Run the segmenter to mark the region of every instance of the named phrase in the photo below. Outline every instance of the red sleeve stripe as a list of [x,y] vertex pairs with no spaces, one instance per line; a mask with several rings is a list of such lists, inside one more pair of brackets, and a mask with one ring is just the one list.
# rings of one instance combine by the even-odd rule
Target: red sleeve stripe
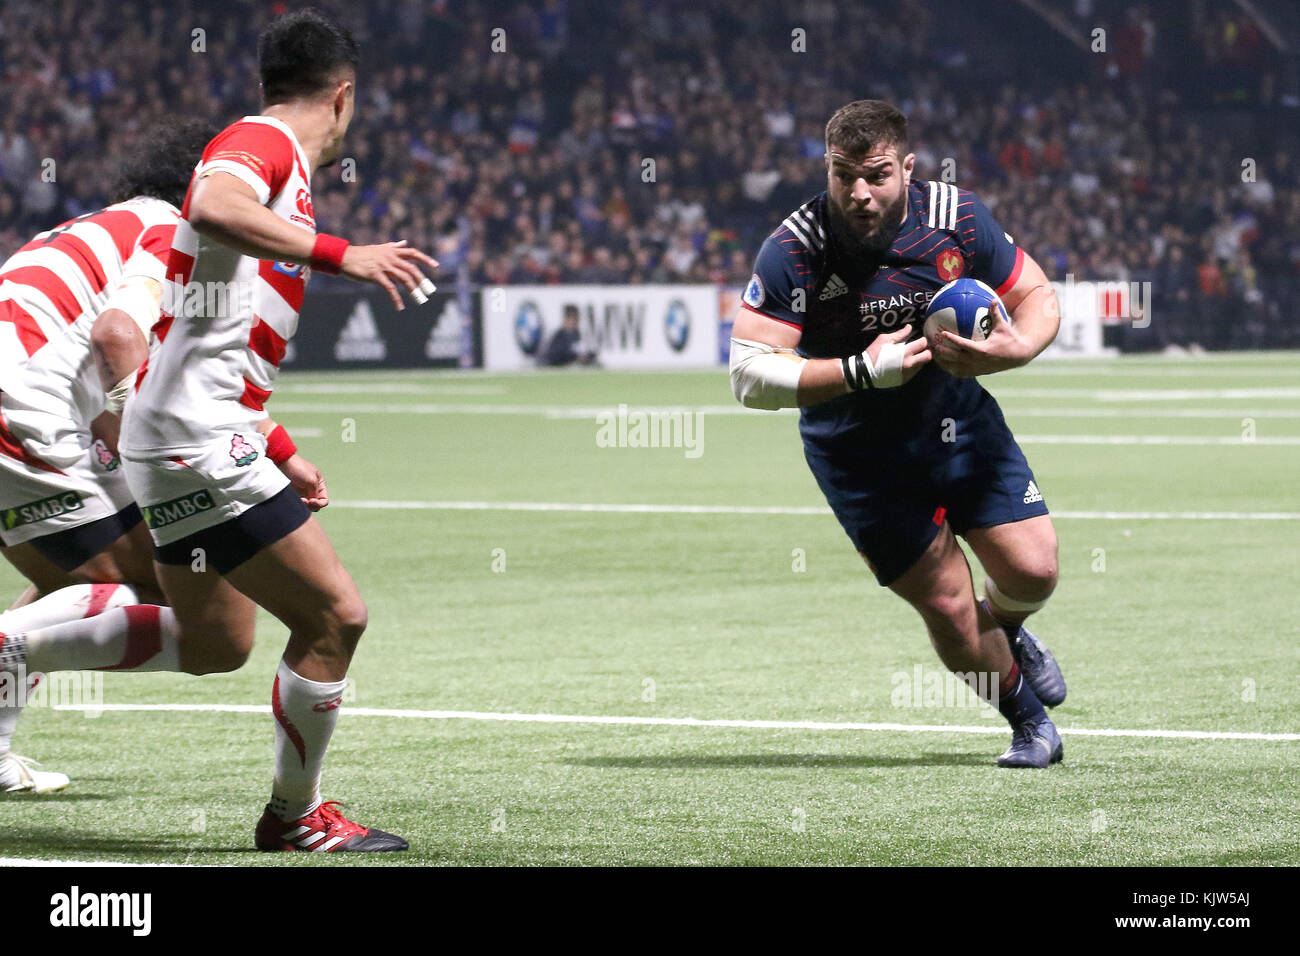
[[802,329],[801,325],[789,321],[760,311],[751,307],[746,303],[742,303],[741,308],[745,310],[761,316],[781,323],[796,329]]
[[262,411],[265,403],[271,394],[270,390],[260,388],[244,377],[245,387],[244,392],[240,399],[240,403],[256,411]]
[[255,317],[248,343],[251,350],[261,358],[278,368],[286,349],[286,340],[277,333],[272,327],[259,317]]
[[47,338],[34,317],[14,301],[0,302],[0,321],[13,323],[18,338],[29,357],[33,355],[47,342]]
[[296,158],[294,149],[287,135],[280,129],[268,123],[241,121],[225,129],[207,146],[202,161],[204,165],[218,161],[231,162],[245,167],[256,174],[266,185],[273,196],[281,190],[293,170]]
[[1023,267],[1024,257],[1023,250],[1017,247],[1015,261],[1011,272],[1007,279],[998,287],[994,290],[1000,297],[1012,288],[1013,288],[1021,273]]
[[150,329],[160,344],[164,341],[174,321],[174,316],[163,312],[159,318]]
[[[195,257],[176,249],[172,248],[166,260],[166,279],[182,287],[188,285],[195,265]],[[183,290],[174,290],[176,294],[183,294]]]

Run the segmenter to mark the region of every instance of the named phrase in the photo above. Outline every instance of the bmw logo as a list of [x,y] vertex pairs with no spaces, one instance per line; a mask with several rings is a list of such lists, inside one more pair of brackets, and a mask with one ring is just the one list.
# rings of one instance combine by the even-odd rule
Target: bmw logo
[[664,322],[664,329],[666,338],[669,345],[674,351],[681,352],[688,342],[690,330],[690,314],[683,300],[673,300],[668,307]]
[[524,301],[520,305],[514,321],[514,332],[516,341],[521,351],[528,355],[536,354],[540,343],[542,332],[542,321],[540,311],[536,303],[529,301]]

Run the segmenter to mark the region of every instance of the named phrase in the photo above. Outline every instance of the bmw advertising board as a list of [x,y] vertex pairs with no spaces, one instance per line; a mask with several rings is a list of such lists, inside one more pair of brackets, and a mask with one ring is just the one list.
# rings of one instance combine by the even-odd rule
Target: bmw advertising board
[[570,308],[577,311],[581,351],[595,351],[599,365],[610,368],[664,368],[707,367],[717,363],[718,297],[716,287],[708,285],[609,286],[601,285],[572,285],[564,286],[495,286],[482,289],[483,366],[494,371],[535,367]]

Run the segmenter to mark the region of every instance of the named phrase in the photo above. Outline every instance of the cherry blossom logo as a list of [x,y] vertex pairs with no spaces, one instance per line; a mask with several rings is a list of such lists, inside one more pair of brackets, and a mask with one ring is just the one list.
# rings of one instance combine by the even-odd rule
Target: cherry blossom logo
[[108,449],[105,443],[102,439],[96,439],[92,446],[100,466],[106,471],[114,471],[119,467],[120,463],[119,459]]
[[234,434],[230,451],[230,457],[235,460],[236,466],[246,466],[255,460],[258,456],[258,452],[239,434]]

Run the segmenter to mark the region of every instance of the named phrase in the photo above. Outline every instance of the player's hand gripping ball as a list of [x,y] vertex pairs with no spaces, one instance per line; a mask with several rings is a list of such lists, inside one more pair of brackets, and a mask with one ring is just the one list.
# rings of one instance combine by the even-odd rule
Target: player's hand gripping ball
[[984,283],[971,278],[958,278],[943,286],[930,301],[924,326],[924,334],[933,347],[939,329],[944,329],[955,335],[975,341],[981,341],[989,337],[993,329],[993,323],[1002,321],[1006,311],[994,290]]

